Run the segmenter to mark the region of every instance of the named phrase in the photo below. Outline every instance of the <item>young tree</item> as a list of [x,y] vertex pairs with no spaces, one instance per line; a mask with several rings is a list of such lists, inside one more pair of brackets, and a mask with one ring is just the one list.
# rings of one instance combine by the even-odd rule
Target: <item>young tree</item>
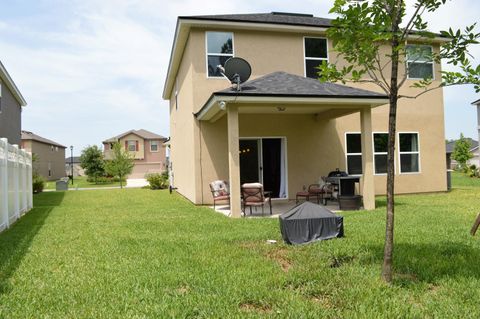
[[105,174],[103,153],[98,146],[94,145],[95,146],[89,146],[82,150],[80,158],[80,166],[84,169],[87,176],[94,179],[96,184],[98,177],[102,176]]
[[108,174],[118,177],[120,181],[120,187],[123,188],[122,180],[128,175],[132,172],[134,164],[134,156],[127,151],[117,142],[113,144],[112,151],[113,149],[113,158],[107,161],[105,166]]
[[[424,20],[424,13],[433,13],[448,0],[413,0],[413,14],[407,16],[406,0],[372,0],[366,1],[336,0],[330,12],[339,16],[332,21],[333,26],[327,31],[329,39],[333,40],[334,51],[348,63],[344,66],[325,62],[319,67],[322,81],[333,81],[365,83],[374,83],[389,97],[389,116],[387,170],[387,199],[386,232],[382,277],[387,283],[392,281],[393,238],[394,232],[394,155],[398,99],[403,98],[415,98],[436,88],[454,85],[472,83],[476,91],[480,92],[480,66],[474,67],[469,59],[468,46],[478,43],[479,34],[474,32],[475,25],[466,27],[464,31],[456,30],[441,31],[440,35],[451,40],[442,45],[439,51],[430,52],[407,46],[408,41],[416,43],[429,43],[439,35],[428,31],[428,22]],[[417,94],[413,96],[401,95],[400,90],[407,80],[411,65],[433,61],[438,63],[443,59],[460,70],[454,72],[442,71],[442,78],[439,85],[429,75],[411,85],[419,89]],[[405,62],[408,53],[410,63]]]
[[470,151],[471,147],[471,145],[470,141],[463,136],[463,133],[461,133],[459,138],[455,143],[454,149],[451,157],[458,162],[461,168],[465,167],[468,160],[470,160],[473,156],[472,152]]

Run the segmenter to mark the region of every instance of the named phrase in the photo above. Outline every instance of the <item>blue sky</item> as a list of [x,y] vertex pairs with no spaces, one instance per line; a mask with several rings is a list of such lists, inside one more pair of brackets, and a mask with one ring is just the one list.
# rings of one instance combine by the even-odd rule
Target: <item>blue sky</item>
[[[265,12],[278,11],[310,13],[326,18],[333,1],[325,0],[274,1],[270,0],[244,1],[218,0],[160,0],[18,0],[14,1],[0,0],[0,58],[28,102],[22,116],[23,128],[68,146],[74,145],[76,155],[87,145],[100,145],[101,141],[124,131],[143,128],[167,136],[169,135],[168,118],[168,103],[161,98],[177,16],[182,15]],[[480,97],[470,86],[448,88],[444,90],[446,127],[446,138],[455,138],[461,133],[476,138],[476,110],[469,104]],[[432,31],[438,31],[449,26],[460,27],[477,22],[480,9],[480,2],[476,0],[452,0],[430,19]],[[480,59],[480,47],[471,50],[478,63]]]

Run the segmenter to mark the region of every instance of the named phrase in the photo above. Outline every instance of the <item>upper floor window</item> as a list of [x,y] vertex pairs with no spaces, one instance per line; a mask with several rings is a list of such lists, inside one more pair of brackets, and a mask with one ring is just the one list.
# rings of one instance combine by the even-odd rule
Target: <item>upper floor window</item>
[[311,78],[317,79],[319,77],[318,72],[320,71],[316,68],[324,61],[328,61],[328,57],[327,40],[324,38],[312,38],[304,37],[305,69],[305,76]]
[[399,145],[400,167],[400,173],[416,173],[420,172],[420,159],[419,142],[419,138],[418,133],[399,133]]
[[157,141],[150,141],[150,151],[153,152],[158,152],[159,146],[159,142]]
[[434,73],[433,70],[432,51],[432,47],[427,45],[406,45],[407,62],[407,66],[408,78],[413,79],[433,78]]
[[126,144],[127,144],[127,150],[132,152],[136,152],[137,150],[137,141],[133,140],[128,140]]
[[346,163],[347,173],[350,175],[362,175],[362,158],[361,137],[361,133],[346,133]]
[[207,67],[208,77],[223,77],[217,68],[218,64],[224,66],[226,61],[233,56],[234,49],[233,44],[233,33],[229,32],[206,32],[207,59]]

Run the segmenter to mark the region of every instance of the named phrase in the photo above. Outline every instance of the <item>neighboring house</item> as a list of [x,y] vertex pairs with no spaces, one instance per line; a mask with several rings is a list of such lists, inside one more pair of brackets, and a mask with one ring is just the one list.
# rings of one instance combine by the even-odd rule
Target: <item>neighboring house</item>
[[145,178],[145,175],[151,173],[160,173],[166,170],[166,152],[165,147],[163,144],[167,139],[162,136],[143,129],[138,130],[131,130],[102,142],[104,147],[104,153],[105,159],[111,159],[112,149],[112,143],[119,142],[125,149],[134,154],[134,167],[132,172],[129,176],[129,178]]
[[471,103],[472,105],[476,106],[477,110],[477,131],[478,133],[477,137],[479,142],[480,140],[480,99],[477,100]]
[[[475,165],[476,167],[480,167],[480,162],[479,145],[478,141],[475,140],[471,138],[466,138],[469,142],[471,146],[470,151],[471,153],[472,151],[473,157],[466,163],[469,165]],[[451,157],[455,147],[456,140],[452,141],[449,141],[446,145],[446,157],[447,169],[455,169],[458,163],[453,159]]]
[[72,162],[72,157],[69,157],[65,159],[65,171],[67,176],[71,175],[72,173],[72,163],[73,165],[73,177],[84,176],[85,174],[84,170],[81,166],[80,157],[75,157],[74,155]]
[[40,136],[28,131],[22,131],[21,148],[26,150],[36,155],[37,159],[33,164],[34,169],[42,176],[49,180],[57,180],[60,178],[65,177],[65,151],[66,147],[58,143]]
[[20,145],[21,139],[21,117],[22,107],[27,105],[25,100],[0,60],[0,138],[7,138],[9,143],[12,144]]
[[[374,195],[386,193],[386,146],[388,126],[388,100],[381,90],[373,85],[359,83],[348,86],[319,82],[316,78],[316,66],[324,60],[345,62],[337,57],[325,32],[331,25],[331,20],[302,14],[276,13],[178,17],[163,97],[170,101],[171,165],[175,178],[174,185],[180,193],[196,204],[208,204],[213,201],[208,184],[215,180],[229,180],[231,187],[231,208],[233,216],[240,216],[240,184],[246,182],[262,182],[275,198],[292,199],[303,186],[319,181],[320,177],[337,168],[362,176],[360,186],[366,210],[376,207]],[[445,159],[443,90],[427,92],[417,99],[401,99],[398,106],[395,166],[396,193],[405,193],[447,191]],[[251,63],[252,76],[237,92],[219,72],[217,66],[232,57],[242,57]],[[416,56],[415,60],[407,58],[409,78],[400,93],[412,95],[421,91],[411,87],[412,79],[432,75],[437,86],[441,79],[441,65]],[[413,38],[408,50],[419,48],[424,52],[438,51],[440,44],[447,40],[438,36],[432,39],[429,45],[416,45]],[[406,74],[406,69],[401,67],[400,76]]]

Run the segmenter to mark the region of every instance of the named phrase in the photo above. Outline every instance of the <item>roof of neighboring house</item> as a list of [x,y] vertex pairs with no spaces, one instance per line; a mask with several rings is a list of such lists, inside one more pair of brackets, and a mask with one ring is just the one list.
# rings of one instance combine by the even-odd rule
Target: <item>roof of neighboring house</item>
[[66,148],[66,146],[64,146],[58,143],[40,136],[33,133],[29,131],[23,131],[22,129],[21,135],[21,139],[24,140],[31,140],[46,144],[51,145],[57,146],[62,148]]
[[384,99],[388,97],[384,94],[375,92],[327,82],[322,83],[317,80],[283,72],[274,72],[247,82],[241,85],[241,92],[233,88],[228,88],[220,91],[214,92],[213,95],[255,96],[284,96],[307,97],[313,97],[358,98],[377,98]]
[[142,129],[138,130],[130,130],[114,137],[108,139],[102,142],[103,143],[111,143],[116,142],[123,137],[128,135],[130,134],[134,134],[144,139],[149,140],[166,140],[167,138],[149,131],[147,130]]
[[281,12],[273,12],[269,13],[239,14],[210,15],[190,16],[180,16],[179,19],[185,19],[218,21],[239,22],[243,22],[276,24],[321,27],[332,27],[331,19],[315,17],[311,14],[305,14]]
[[0,60],[0,76],[1,82],[5,83],[6,85],[10,90],[17,101],[21,106],[26,106],[27,104],[26,100],[24,98],[14,82],[7,71],[3,65]]
[[[455,147],[456,139],[455,141],[451,141],[447,143],[446,144],[446,153],[449,154],[453,153]],[[471,138],[465,138],[470,142],[471,146],[470,151],[472,151],[479,147],[479,145],[478,141],[474,140]]]
[[473,105],[480,105],[480,99],[477,100],[471,103]]
[[[78,156],[74,156],[73,159],[73,163],[80,163],[80,157]],[[70,164],[71,162],[71,157],[69,157],[65,159],[65,162],[66,164]]]

